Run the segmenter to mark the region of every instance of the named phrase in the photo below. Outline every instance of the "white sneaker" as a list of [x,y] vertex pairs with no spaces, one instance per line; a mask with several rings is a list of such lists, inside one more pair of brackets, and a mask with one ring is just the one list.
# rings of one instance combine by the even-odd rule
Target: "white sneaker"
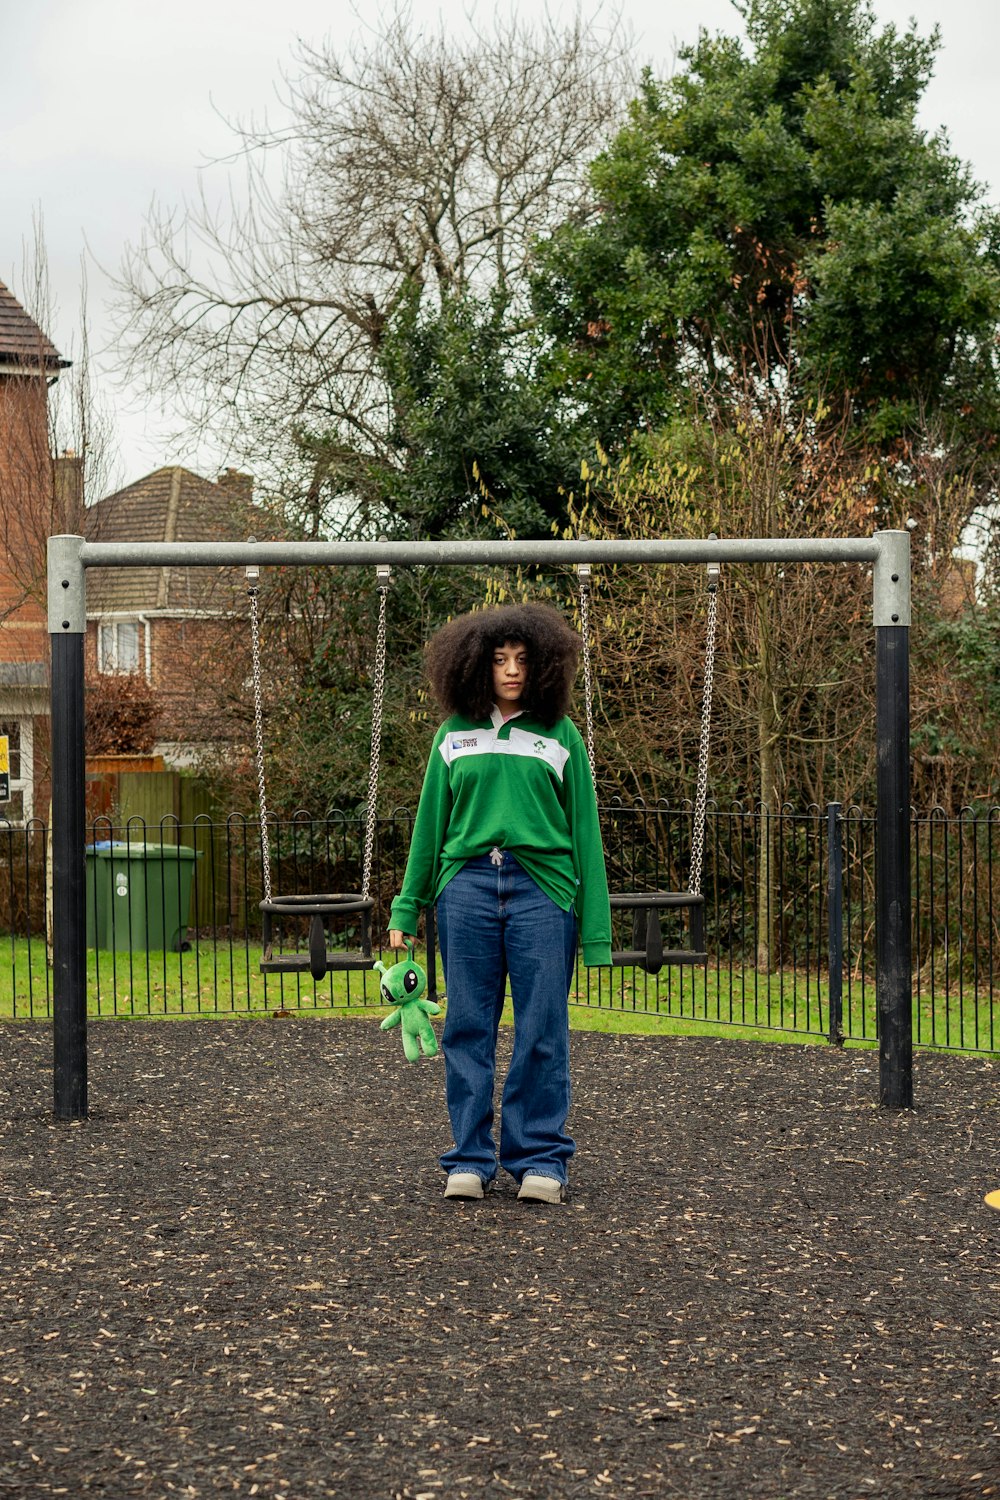
[[566,1189],[556,1178],[534,1173],[526,1173],[522,1179],[518,1195],[519,1199],[538,1201],[557,1204],[564,1201]]
[[454,1171],[448,1174],[444,1195],[447,1198],[480,1199],[484,1198],[484,1185],[483,1180],[477,1173],[471,1172]]

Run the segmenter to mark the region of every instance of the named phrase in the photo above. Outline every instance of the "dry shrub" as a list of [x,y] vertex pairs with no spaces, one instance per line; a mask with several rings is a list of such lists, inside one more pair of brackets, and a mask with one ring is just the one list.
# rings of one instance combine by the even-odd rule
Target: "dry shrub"
[[86,748],[89,755],[143,753],[152,750],[159,713],[158,696],[142,674],[110,674],[101,677],[96,685],[88,691],[85,718]]

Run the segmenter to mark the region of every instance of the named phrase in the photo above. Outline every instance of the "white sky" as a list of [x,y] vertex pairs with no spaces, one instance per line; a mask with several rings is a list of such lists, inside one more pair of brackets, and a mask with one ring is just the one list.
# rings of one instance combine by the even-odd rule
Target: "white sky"
[[[0,276],[18,296],[23,289],[23,245],[31,239],[33,217],[42,216],[55,307],[47,331],[68,358],[79,345],[81,258],[86,256],[92,348],[101,353],[100,397],[115,419],[119,446],[118,477],[125,483],[168,461],[208,467],[208,458],[167,439],[172,422],[158,410],[138,410],[114,379],[106,271],[117,269],[126,243],[138,239],[151,200],[178,206],[198,193],[199,175],[234,144],[225,120],[268,113],[279,121],[281,72],[292,68],[296,38],[314,42],[356,30],[357,16],[345,0],[172,0],[169,6],[141,5],[128,0],[0,0]],[[989,0],[874,0],[878,20],[904,26],[912,16],[923,33],[940,24],[943,40],[935,76],[925,96],[921,122],[928,128],[946,127],[954,150],[971,165],[993,200],[1000,198],[1000,140],[995,125],[995,58],[1000,47],[1000,4]],[[741,20],[728,0],[620,0],[623,17],[636,34],[640,54],[663,76],[670,71],[677,44],[695,39],[699,27],[738,32]],[[467,25],[468,0],[412,0],[414,19],[460,31]],[[572,12],[572,0],[551,0],[548,11],[556,16]],[[521,13],[528,16],[541,0],[522,0]],[[480,2],[481,19],[491,11]]]

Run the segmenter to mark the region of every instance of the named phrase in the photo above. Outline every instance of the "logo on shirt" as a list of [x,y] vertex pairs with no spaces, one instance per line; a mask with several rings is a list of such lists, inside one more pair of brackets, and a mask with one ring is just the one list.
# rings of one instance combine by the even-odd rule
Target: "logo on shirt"
[[541,739],[536,739],[533,747],[537,753],[544,753],[546,746],[545,741]]
[[455,750],[471,748],[476,748],[478,745],[478,736],[471,736],[469,737],[454,737],[451,741],[451,749]]

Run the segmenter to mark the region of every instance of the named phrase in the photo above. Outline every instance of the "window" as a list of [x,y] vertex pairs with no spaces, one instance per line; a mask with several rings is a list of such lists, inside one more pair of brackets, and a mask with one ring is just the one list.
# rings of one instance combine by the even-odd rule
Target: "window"
[[98,670],[102,673],[137,673],[140,669],[140,629],[138,621],[119,621],[99,624],[98,632]]
[[32,817],[32,783],[33,779],[32,760],[32,722],[28,720],[0,720],[0,736],[6,736],[9,743],[9,801],[0,802],[0,821],[18,824],[26,822]]

